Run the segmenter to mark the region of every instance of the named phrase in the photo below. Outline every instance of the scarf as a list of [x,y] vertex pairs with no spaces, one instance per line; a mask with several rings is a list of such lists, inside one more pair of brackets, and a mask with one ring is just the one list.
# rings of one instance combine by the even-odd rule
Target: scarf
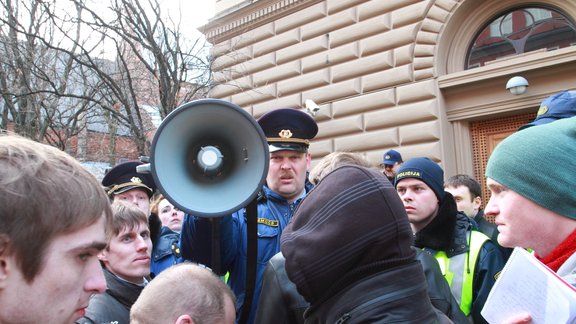
[[576,230],[570,235],[550,253],[547,256],[543,257],[536,255],[537,258],[551,269],[556,272],[569,257],[576,252]]

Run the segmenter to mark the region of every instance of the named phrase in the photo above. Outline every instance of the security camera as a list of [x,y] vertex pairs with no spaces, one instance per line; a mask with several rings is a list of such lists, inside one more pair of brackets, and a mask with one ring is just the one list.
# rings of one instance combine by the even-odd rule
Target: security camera
[[310,99],[306,99],[304,105],[306,109],[306,110],[311,116],[315,116],[316,114],[320,109],[320,108],[314,101]]

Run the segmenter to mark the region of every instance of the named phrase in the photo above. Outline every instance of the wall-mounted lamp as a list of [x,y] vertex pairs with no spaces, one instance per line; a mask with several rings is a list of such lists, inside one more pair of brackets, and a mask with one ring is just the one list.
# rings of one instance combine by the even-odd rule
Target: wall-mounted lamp
[[520,76],[515,76],[511,78],[510,78],[507,83],[506,85],[506,89],[510,91],[513,95],[520,95],[526,93],[528,85],[530,84],[528,82],[524,77]]
[[306,109],[306,112],[312,116],[313,117],[315,117],[320,108],[314,101],[310,99],[306,99],[304,105]]

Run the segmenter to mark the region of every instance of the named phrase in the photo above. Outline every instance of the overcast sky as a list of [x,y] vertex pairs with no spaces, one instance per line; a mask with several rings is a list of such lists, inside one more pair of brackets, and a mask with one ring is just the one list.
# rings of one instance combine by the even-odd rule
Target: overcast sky
[[179,12],[181,16],[183,29],[197,31],[197,28],[207,23],[209,18],[214,17],[215,0],[158,0],[167,7],[170,12],[172,17],[177,17]]

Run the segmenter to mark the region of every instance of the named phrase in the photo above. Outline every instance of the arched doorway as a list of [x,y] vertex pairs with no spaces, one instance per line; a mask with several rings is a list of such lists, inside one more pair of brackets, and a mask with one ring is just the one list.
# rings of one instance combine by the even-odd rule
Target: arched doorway
[[[565,21],[572,23],[576,14],[576,3],[554,0],[538,3],[518,0],[508,1],[498,1],[494,0],[480,1],[469,0],[462,2],[449,19],[441,35],[437,51],[438,84],[441,91],[447,118],[452,131],[456,170],[448,170],[447,176],[458,173],[466,173],[474,176],[484,184],[484,168],[490,152],[497,143],[526,123],[533,119],[541,101],[545,98],[563,89],[576,89],[576,44],[568,44],[564,46],[555,46],[547,44],[540,49],[532,50],[534,45],[526,46],[509,56],[502,51],[503,55],[489,56],[495,52],[473,50],[481,36],[490,35],[490,27],[500,23],[509,17],[527,13],[541,18],[547,16],[528,8],[547,8],[563,14]],[[515,96],[509,93],[505,88],[507,80],[519,74],[529,80],[530,85],[526,94]],[[488,42],[486,37],[483,44],[494,47],[494,42]],[[524,44],[534,44],[534,40],[526,38]],[[518,29],[521,25],[518,21],[514,23]],[[488,198],[484,189],[484,200]],[[540,32],[547,29],[539,27]],[[476,61],[470,60],[473,55]],[[460,28],[464,24],[468,28]]]

